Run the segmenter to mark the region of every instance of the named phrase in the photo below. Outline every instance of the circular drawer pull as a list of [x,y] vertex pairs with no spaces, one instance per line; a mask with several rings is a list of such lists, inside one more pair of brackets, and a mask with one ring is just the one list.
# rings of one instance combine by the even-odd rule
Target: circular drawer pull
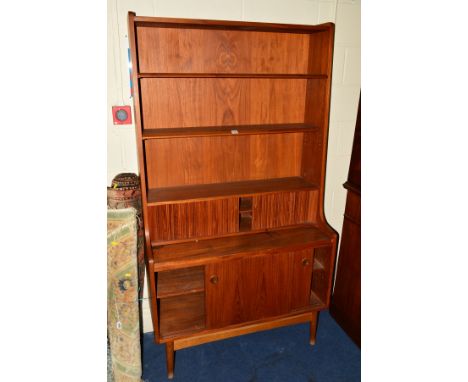
[[309,259],[305,258],[303,258],[302,261],[302,265],[304,266],[308,266],[310,263]]
[[218,276],[214,275],[213,274],[210,278],[210,282],[213,284],[217,284],[218,282]]

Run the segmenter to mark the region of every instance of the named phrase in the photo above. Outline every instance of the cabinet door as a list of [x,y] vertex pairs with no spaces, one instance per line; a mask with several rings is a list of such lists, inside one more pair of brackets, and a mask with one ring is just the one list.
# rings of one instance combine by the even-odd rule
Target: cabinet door
[[286,252],[253,256],[241,259],[207,265],[205,273],[206,306],[207,328],[217,328],[249,321],[286,314],[293,310],[308,305],[310,296],[312,265],[312,249],[290,253]]

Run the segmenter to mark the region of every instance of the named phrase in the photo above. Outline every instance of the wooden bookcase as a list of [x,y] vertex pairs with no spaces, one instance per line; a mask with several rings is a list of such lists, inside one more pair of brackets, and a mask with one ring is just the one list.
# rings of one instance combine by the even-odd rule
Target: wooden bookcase
[[334,26],[330,23],[315,26],[142,17],[129,12],[129,37],[131,53],[136,129],[143,202],[147,263],[155,341],[166,344],[168,378],[173,376],[175,350],[262,330],[305,322],[310,322],[310,343],[314,344],[318,310],[328,308],[336,247],[337,235],[326,222],[323,207]]

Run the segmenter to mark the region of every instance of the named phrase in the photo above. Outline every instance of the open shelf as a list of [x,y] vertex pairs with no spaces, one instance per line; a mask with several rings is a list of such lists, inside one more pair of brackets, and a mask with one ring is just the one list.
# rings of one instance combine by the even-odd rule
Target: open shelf
[[148,206],[186,202],[217,199],[235,196],[239,197],[259,194],[263,194],[286,191],[311,190],[317,189],[317,186],[307,181],[301,177],[289,177],[285,178],[279,178],[222,183],[205,184],[162,188],[158,189],[150,189],[147,194],[148,202]]
[[246,197],[248,198],[241,197],[239,203],[239,212],[245,212],[252,211],[252,198],[250,197]]
[[168,128],[144,129],[142,137],[144,139],[160,139],[182,137],[217,136],[247,135],[262,134],[268,134],[291,133],[315,131],[319,129],[317,127],[309,124],[301,123],[294,123],[292,124],[276,124],[254,125],[211,126],[205,127]]
[[203,330],[205,327],[205,314],[204,293],[196,293],[181,296],[159,299],[160,317],[160,333],[162,338],[167,338],[174,337],[178,335],[192,333]]
[[291,74],[269,73],[139,73],[138,76],[140,78],[267,78],[290,79],[325,79],[329,77],[325,74]]
[[323,264],[316,258],[314,258],[313,265],[314,272],[316,270],[324,270],[325,268]]
[[251,231],[252,227],[252,215],[242,214],[240,215],[239,224],[239,232],[246,232]]
[[193,267],[161,272],[158,273],[157,284],[157,298],[165,298],[183,295],[193,293],[204,292],[204,268],[200,266],[201,267]]
[[310,299],[310,303],[311,307],[315,308],[319,308],[325,307],[325,303],[321,300],[320,299],[314,291],[311,291]]
[[327,235],[316,227],[311,225],[305,225],[295,228],[283,229],[258,233],[195,241],[157,246],[153,247],[154,259],[154,271],[162,271],[172,269],[184,268],[192,266],[198,266],[212,262],[226,260],[247,255],[264,254],[270,252],[275,252],[280,249],[297,250],[317,246],[329,245],[332,239]]

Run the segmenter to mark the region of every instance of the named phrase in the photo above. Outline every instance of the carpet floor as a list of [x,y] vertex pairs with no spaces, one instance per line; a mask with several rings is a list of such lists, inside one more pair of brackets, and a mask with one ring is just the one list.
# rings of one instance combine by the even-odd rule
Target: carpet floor
[[[308,344],[309,333],[308,324],[302,324],[260,332],[180,350],[176,352],[174,377],[173,381],[202,382],[344,382],[360,381],[360,350],[331,317],[328,311],[320,312],[315,347]],[[145,333],[143,343],[143,381],[148,382],[168,381],[166,374],[164,345],[156,345],[153,341],[153,333]]]

